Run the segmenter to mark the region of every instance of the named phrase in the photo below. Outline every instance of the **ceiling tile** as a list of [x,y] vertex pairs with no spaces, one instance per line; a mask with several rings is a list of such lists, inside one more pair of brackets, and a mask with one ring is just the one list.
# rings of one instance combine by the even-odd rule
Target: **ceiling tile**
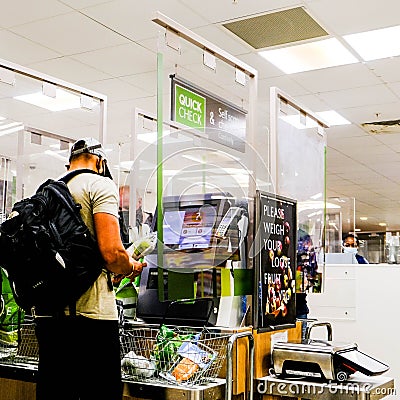
[[385,82],[395,82],[399,81],[400,57],[390,57],[385,59],[370,61],[365,64],[380,78]]
[[31,64],[31,68],[49,75],[54,76],[69,82],[73,82],[76,84],[82,84],[89,82],[111,78],[111,76],[97,69],[84,64],[69,57],[64,57]]
[[132,75],[124,76],[119,79],[122,81],[124,81],[143,90],[152,95],[156,95],[157,91],[157,74],[156,70],[151,72],[141,73]]
[[[208,21],[201,18],[199,14],[189,7],[187,7],[177,0],[159,1],[141,1],[139,11],[138,3],[131,0],[117,0],[108,2],[84,9],[84,13],[131,39],[137,41],[156,36],[160,26],[152,21],[158,11],[189,29],[208,24]],[[138,17],[138,11],[141,16]]]
[[344,117],[350,121],[358,124],[380,120],[382,121],[396,119],[400,119],[400,101],[396,101],[389,103],[378,103],[373,105],[359,106],[348,108],[343,108],[339,107],[335,110],[340,113]]
[[278,88],[291,96],[291,97],[296,96],[301,96],[310,94],[309,92],[293,80],[288,76],[283,76],[279,77],[266,79],[259,79],[258,97],[262,98],[266,98],[265,97],[269,98],[270,94],[270,88],[274,86]]
[[40,60],[44,60],[58,57],[60,54],[28,39],[17,35],[16,34],[6,30],[0,30],[0,58],[22,65],[30,65],[30,64]]
[[318,21],[326,28],[333,30],[335,34],[342,35],[366,31],[374,29],[397,25],[399,24],[399,20],[398,16],[399,10],[399,4],[398,0],[385,0],[384,3],[378,1],[374,1],[322,0],[306,0],[307,9],[311,11],[312,15],[318,15]]
[[219,47],[225,51],[235,56],[246,54],[253,51],[251,47],[238,41],[236,36],[232,35],[229,31],[220,26],[214,25],[206,25],[192,30],[197,34],[207,40],[211,43]]
[[351,89],[319,93],[319,97],[332,107],[333,109],[340,108],[355,107],[379,104],[390,103],[397,101],[396,97],[384,84],[378,85],[362,87],[358,87]]
[[15,33],[59,52],[64,55],[68,55],[85,52],[112,46],[117,46],[126,43],[128,40],[117,34],[108,28],[99,24],[77,12],[70,13],[43,20],[22,25],[11,29]]
[[66,4],[75,9],[80,9],[91,6],[98,5],[104,3],[110,2],[110,0],[62,0],[64,4]]
[[0,27],[7,28],[14,26],[22,25],[31,22],[41,20],[70,12],[71,8],[58,1],[50,0],[40,0],[40,6],[37,1],[14,0],[12,1],[2,1],[1,4],[0,23]]
[[[388,83],[387,86],[390,89],[400,98],[400,81],[396,81],[398,82]],[[399,78],[400,80],[400,75]],[[399,114],[400,116],[400,111]]]
[[260,2],[259,0],[239,0],[235,2],[230,0],[227,2],[211,0],[204,0],[200,2],[193,2],[193,0],[181,0],[181,3],[185,4],[193,9],[195,9],[198,14],[213,23],[223,22],[234,19],[242,18],[257,14],[268,12],[279,9],[295,6],[299,3],[297,0],[280,0],[278,5],[276,0],[264,0]]
[[153,70],[157,71],[157,55],[134,43],[130,43],[123,45],[105,48],[93,51],[83,53],[72,56],[72,58],[115,77],[124,76],[134,74],[142,73]]
[[109,79],[105,80],[93,82],[86,84],[87,88],[91,89],[97,92],[105,94],[110,102],[116,102],[131,99],[144,97],[148,97],[150,95],[142,90],[126,83],[118,79]]
[[310,91],[315,92],[327,92],[367,86],[378,85],[382,82],[363,64],[360,63],[328,68],[313,71],[312,73],[308,72],[293,74],[292,76],[293,80],[297,82]]

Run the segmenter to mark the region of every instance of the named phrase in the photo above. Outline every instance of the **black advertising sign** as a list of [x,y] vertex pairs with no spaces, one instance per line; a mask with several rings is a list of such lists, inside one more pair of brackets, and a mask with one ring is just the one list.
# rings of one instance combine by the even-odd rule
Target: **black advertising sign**
[[190,128],[198,130],[199,132],[206,133],[209,139],[241,152],[245,152],[246,126],[246,112],[239,108],[199,88],[194,85],[172,75],[172,96],[171,119]]
[[258,264],[258,324],[258,329],[276,329],[280,326],[294,325],[296,320],[295,293],[296,243],[297,216],[296,211],[296,201],[273,194],[258,192],[258,212],[259,222],[256,237],[259,245]]

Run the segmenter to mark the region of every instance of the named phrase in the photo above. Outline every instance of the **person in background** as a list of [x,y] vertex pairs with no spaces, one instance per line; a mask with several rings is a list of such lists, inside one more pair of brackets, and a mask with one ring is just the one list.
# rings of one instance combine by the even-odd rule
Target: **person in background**
[[144,223],[144,214],[145,214],[142,208],[143,200],[142,196],[140,195],[138,191],[136,191],[136,225],[133,227],[132,232],[131,238],[132,242],[135,242],[140,239],[149,235],[150,231],[150,227],[148,224]]
[[369,263],[366,258],[359,254],[358,253],[359,242],[358,237],[353,234],[349,233],[343,237],[342,248],[343,246],[343,252],[345,253],[349,253],[354,254],[358,264],[367,264]]
[[307,320],[309,312],[307,301],[307,291],[309,288],[309,279],[315,277],[318,267],[316,258],[316,254],[314,249],[312,240],[309,234],[302,229],[298,229],[297,256],[296,285],[296,318],[302,321],[302,339],[305,339],[305,337],[307,326]]
[[71,147],[68,170],[89,169],[97,173],[82,173],[73,178],[67,184],[75,201],[81,205],[81,214],[92,235],[96,238],[104,261],[104,269],[94,284],[76,301],[76,315],[70,315],[68,307],[58,316],[40,315],[35,319],[37,336],[39,347],[39,358],[36,395],[36,400],[91,400],[95,399],[110,400],[118,400],[122,398],[121,368],[120,361],[118,314],[115,296],[111,283],[110,274],[113,274],[114,283],[126,276],[132,280],[140,274],[145,264],[135,261],[125,250],[121,240],[118,219],[118,191],[108,170],[106,153],[99,142],[92,138],[82,138]]

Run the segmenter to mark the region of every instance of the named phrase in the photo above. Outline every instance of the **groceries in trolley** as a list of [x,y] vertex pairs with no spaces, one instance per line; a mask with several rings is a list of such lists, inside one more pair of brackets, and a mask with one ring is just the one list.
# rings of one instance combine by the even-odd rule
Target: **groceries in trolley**
[[190,386],[205,383],[217,377],[220,371],[226,355],[226,346],[230,336],[216,329],[183,327],[171,327],[163,325],[157,328],[149,326],[135,327],[126,330],[121,336],[121,363],[123,379],[136,381]]
[[204,345],[198,345],[191,342],[184,342],[177,351],[178,356],[176,361],[167,372],[161,372],[160,375],[169,381],[182,383],[184,381],[188,381],[191,379],[195,379],[202,375],[202,373],[208,369],[217,356],[217,354],[210,348]]
[[150,360],[145,357],[138,355],[133,351],[131,350],[124,356],[121,362],[121,366],[123,371],[127,373],[131,372],[137,375],[149,378],[153,376],[155,372],[156,368],[154,361]]

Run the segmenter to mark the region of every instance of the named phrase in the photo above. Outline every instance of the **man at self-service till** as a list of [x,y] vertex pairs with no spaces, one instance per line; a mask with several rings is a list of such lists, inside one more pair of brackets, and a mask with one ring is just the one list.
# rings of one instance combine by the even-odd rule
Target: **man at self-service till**
[[[220,271],[217,267],[222,267],[226,265],[228,259],[244,260],[245,242],[242,238],[247,234],[247,213],[246,206],[242,204],[238,206],[231,195],[210,194],[173,196],[163,198],[163,260],[161,267],[158,261],[157,249],[151,254],[146,256],[147,268],[141,278],[137,309],[137,316],[149,323],[163,323],[194,326],[215,325],[217,321],[220,302]],[[177,291],[185,290],[184,285],[193,295],[188,298],[207,298],[211,301],[200,301],[192,302],[190,306],[186,305],[180,310],[174,307],[174,315],[169,315],[170,298],[176,298]],[[176,280],[184,282],[179,288],[169,286],[168,281]],[[155,219],[153,229],[158,225]],[[159,288],[160,283],[165,287]],[[159,273],[163,274],[161,279]]]

